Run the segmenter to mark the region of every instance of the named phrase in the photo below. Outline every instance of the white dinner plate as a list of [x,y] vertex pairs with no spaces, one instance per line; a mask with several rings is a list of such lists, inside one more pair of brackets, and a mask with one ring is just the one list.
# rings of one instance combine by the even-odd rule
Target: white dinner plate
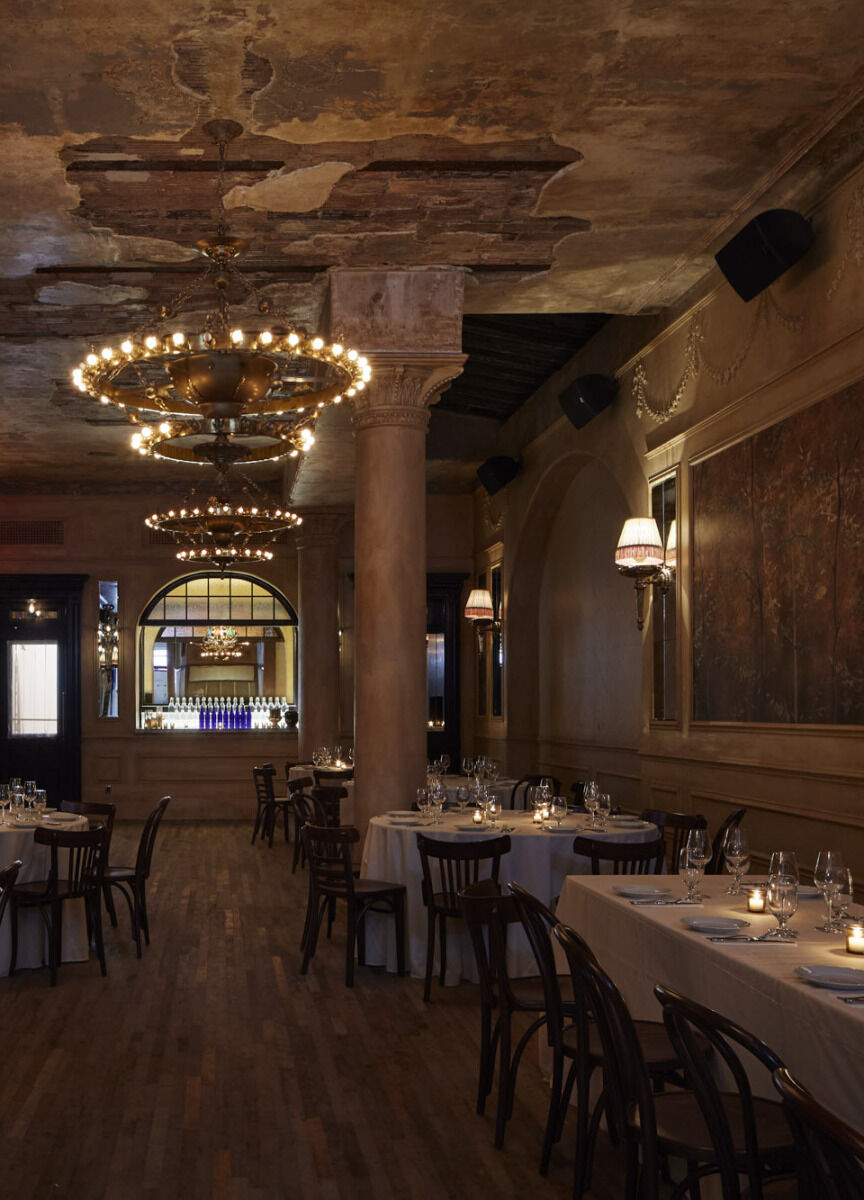
[[749,927],[750,922],[746,920],[719,916],[715,917],[706,916],[682,917],[682,924],[693,931],[709,934],[724,933]]
[[618,815],[613,815],[608,818],[608,822],[618,825],[640,825],[647,824],[640,817],[633,815],[620,814]]
[[822,964],[800,965],[795,968],[795,973],[812,985],[825,988],[843,990],[864,991],[864,970]]
[[35,822],[23,822],[19,823],[17,822],[12,825],[7,827],[16,830],[34,830],[38,827]]
[[78,819],[78,814],[55,811],[57,812],[50,812],[46,810],[42,820],[61,822],[72,822]]
[[403,817],[416,817],[417,815],[416,810],[389,810],[386,815],[392,818]]
[[670,895],[670,889],[650,886],[638,885],[620,885],[615,887],[615,892],[621,896],[630,899],[659,899]]
[[399,827],[407,827],[420,825],[426,823],[416,816],[410,818],[406,817],[390,817],[390,824]]

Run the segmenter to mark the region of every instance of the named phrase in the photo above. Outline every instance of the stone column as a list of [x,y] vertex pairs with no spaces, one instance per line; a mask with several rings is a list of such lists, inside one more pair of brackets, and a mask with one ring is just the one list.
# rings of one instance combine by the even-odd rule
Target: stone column
[[333,274],[331,305],[333,328],[369,357],[373,372],[369,386],[354,398],[353,419],[356,437],[355,562],[355,821],[363,834],[369,817],[389,809],[409,807],[426,774],[426,521],[425,440],[430,406],[461,369],[461,274],[446,270],[410,271],[338,271]]
[[298,749],[300,762],[310,762],[312,751],[319,746],[333,746],[338,740],[339,678],[337,533],[343,518],[329,515],[305,515],[297,535],[298,566],[299,644],[299,726]]

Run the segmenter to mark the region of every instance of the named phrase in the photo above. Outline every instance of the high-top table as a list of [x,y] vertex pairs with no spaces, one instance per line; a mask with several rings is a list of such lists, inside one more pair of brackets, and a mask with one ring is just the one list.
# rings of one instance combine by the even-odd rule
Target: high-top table
[[[340,823],[346,825],[354,823],[354,780],[334,778],[323,782],[321,786],[332,786],[344,788],[348,794],[340,801]],[[315,778],[312,772],[316,769],[320,770],[333,771],[333,767],[316,768],[311,764],[298,764],[289,768],[288,778],[290,782],[307,777]],[[345,768],[345,775],[350,774],[353,768]]]
[[[864,969],[864,958],[845,953],[843,936],[820,933],[814,928],[825,921],[825,906],[820,899],[802,899],[789,927],[799,934],[795,942],[774,945],[718,943],[685,928],[682,919],[698,915],[739,918],[751,922],[745,932],[757,935],[777,925],[772,916],[747,913],[746,898],[725,895],[729,876],[706,877],[701,888],[706,901],[700,906],[635,906],[613,891],[621,882],[650,883],[652,878],[592,877],[571,875],[564,881],[556,912],[562,922],[574,927],[593,948],[602,966],[619,988],[635,1019],[660,1019],[661,1011],[652,989],[659,982],[728,1017],[765,1041],[814,1095],[859,1130],[864,1131],[864,1057],[859,1053],[864,1037],[864,1005],[847,1005],[837,998],[851,993],[817,988],[795,975],[795,966],[817,964]],[[762,1095],[774,1095],[766,1071],[754,1072],[753,1085]],[[683,895],[683,884],[673,875],[667,878],[674,897]]]
[[[20,859],[23,865],[17,878],[20,883],[46,879],[50,869],[50,847],[34,843],[35,828],[42,822],[33,821],[27,824],[0,824],[0,863],[4,867]],[[37,968],[48,963],[48,953],[46,931],[42,917],[37,908],[19,911],[19,924],[17,968]],[[87,961],[89,953],[84,901],[68,901],[63,906],[62,941],[62,961]],[[11,952],[11,935],[10,916],[8,908],[0,929],[0,973],[7,975]],[[55,823],[52,827],[73,830],[88,829],[87,817],[75,815],[73,819]]]
[[[406,962],[411,975],[421,979],[425,973],[427,916],[421,895],[422,869],[415,835],[419,832],[432,838],[459,841],[486,840],[507,831],[511,839],[511,851],[501,860],[499,882],[515,881],[548,904],[553,905],[568,874],[590,870],[590,860],[575,856],[572,849],[574,836],[588,834],[596,837],[636,842],[651,841],[657,836],[656,826],[643,821],[633,828],[611,827],[605,834],[589,829],[588,817],[570,814],[559,830],[546,830],[535,827],[532,813],[505,811],[497,829],[472,826],[470,813],[445,813],[441,824],[431,824],[418,814],[401,817],[377,816],[370,821],[361,867],[361,876],[406,885]],[[476,967],[470,941],[462,921],[447,922],[447,984],[455,984],[464,978],[476,981]],[[370,915],[367,919],[366,961],[371,965],[385,965],[389,971],[397,971],[394,922]],[[514,974],[534,974],[533,956],[520,928],[508,932],[508,961]]]

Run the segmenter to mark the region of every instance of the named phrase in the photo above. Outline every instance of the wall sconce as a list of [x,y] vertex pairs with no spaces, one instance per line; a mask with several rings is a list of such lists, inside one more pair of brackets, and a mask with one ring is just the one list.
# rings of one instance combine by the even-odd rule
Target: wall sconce
[[675,520],[670,524],[665,553],[657,522],[652,518],[632,518],[625,521],[615,552],[615,563],[620,573],[633,579],[636,592],[637,628],[641,631],[644,625],[645,591],[649,585],[656,585],[665,593],[674,581],[677,564],[677,529]]
[[465,617],[473,623],[478,638],[478,650],[482,652],[484,636],[488,633],[500,633],[502,626],[501,620],[496,617],[491,595],[488,589],[473,589],[470,594],[465,609]]

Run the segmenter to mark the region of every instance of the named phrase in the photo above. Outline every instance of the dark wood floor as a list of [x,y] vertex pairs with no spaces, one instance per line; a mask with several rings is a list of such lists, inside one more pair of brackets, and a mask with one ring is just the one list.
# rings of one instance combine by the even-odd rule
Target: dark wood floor
[[[25,971],[0,982],[0,1032],[4,1052],[0,1072],[0,1200],[172,1198],[223,1200],[445,1198],[481,1197],[558,1199],[571,1195],[572,1137],[566,1133],[546,1180],[536,1172],[547,1093],[530,1050],[521,1073],[515,1113],[502,1152],[492,1146],[492,1118],[474,1113],[477,1055],[476,989],[470,985],[434,992],[431,1005],[423,1004],[421,983],[359,968],[353,991],[343,986],[343,926],[337,925],[332,943],[323,942],[306,978],[299,975],[298,943],[305,903],[305,874],[290,875],[290,847],[250,845],[247,824],[164,824],[157,844],[150,890],[153,942],[138,962],[124,912],[117,932],[108,928],[108,978],[102,979],[96,962],[63,965],[56,989],[50,989],[47,971]],[[593,1194],[611,1200],[623,1193],[615,1155],[604,1151]],[[132,854],[141,826],[117,825],[113,861]]]

